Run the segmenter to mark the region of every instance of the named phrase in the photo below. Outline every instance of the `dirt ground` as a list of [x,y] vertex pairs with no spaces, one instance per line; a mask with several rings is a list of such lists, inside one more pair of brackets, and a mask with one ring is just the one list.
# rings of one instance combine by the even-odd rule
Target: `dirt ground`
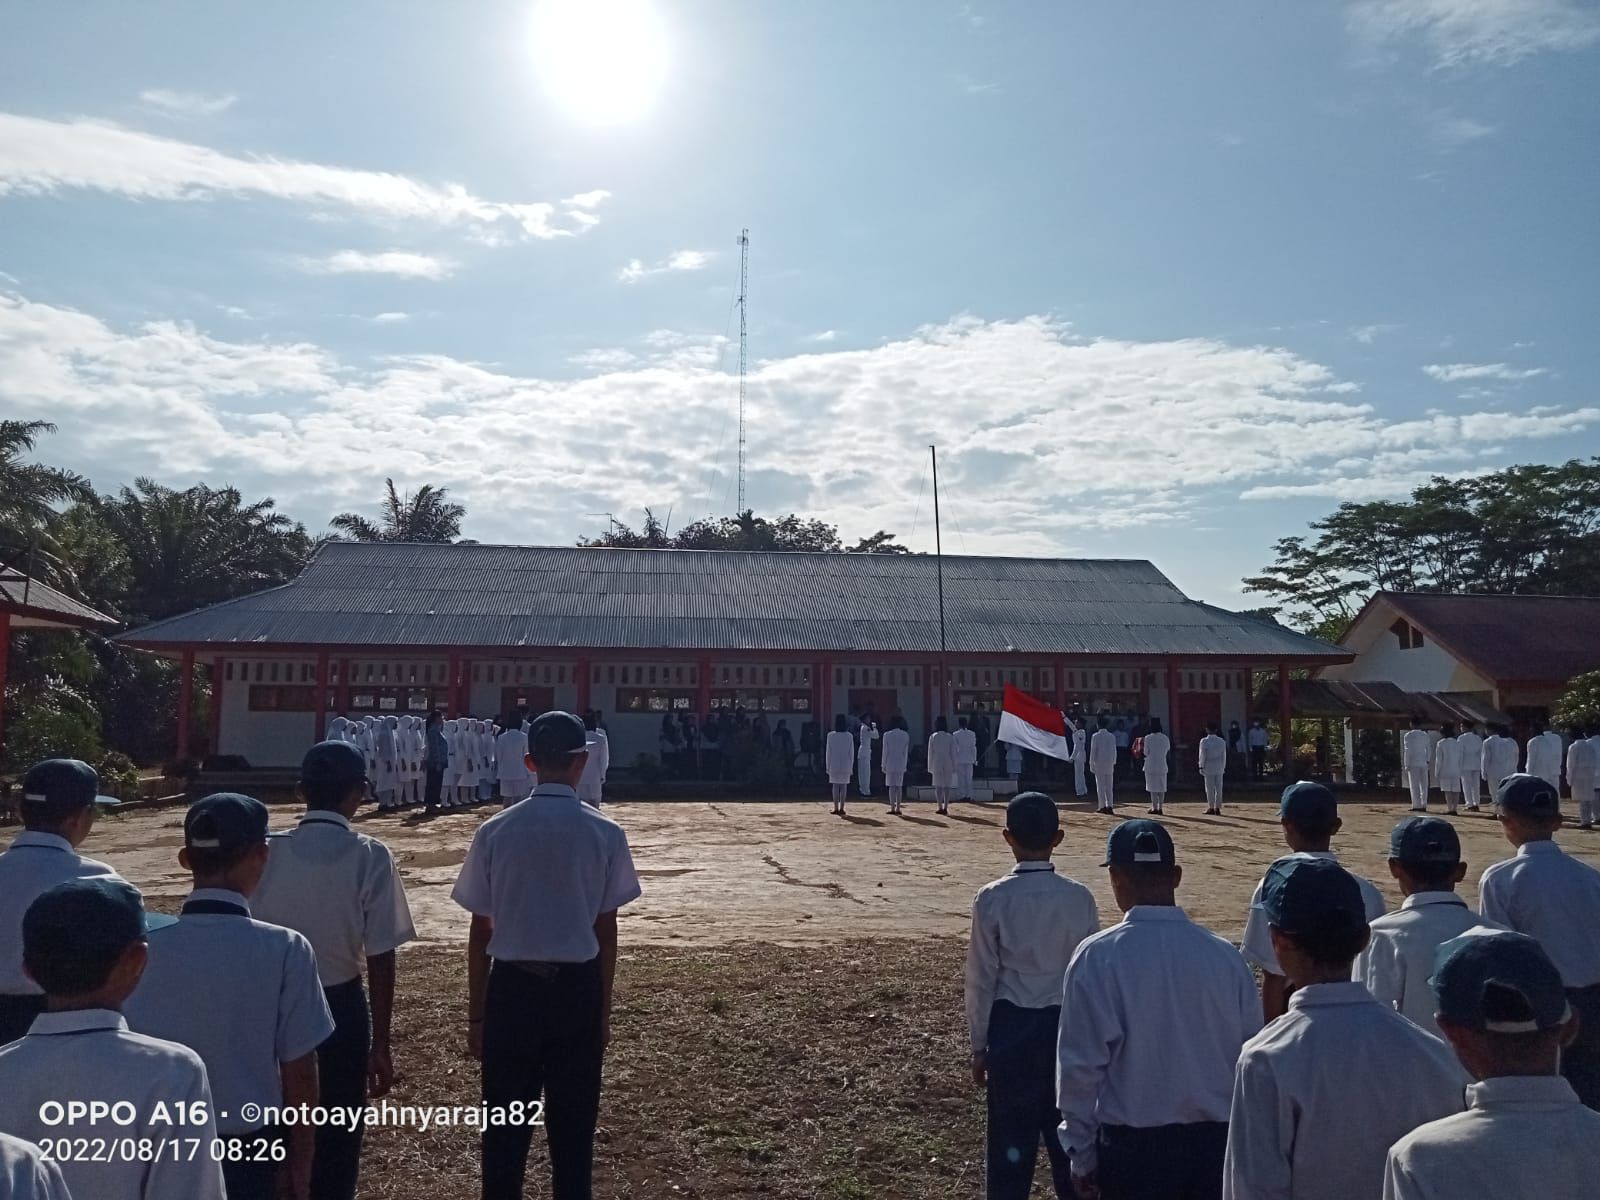
[[[637,802],[607,806],[629,835],[646,894],[621,914],[623,950],[598,1149],[596,1194],[604,1200],[771,1197],[786,1200],[962,1200],[982,1194],[983,1096],[969,1081],[960,974],[972,893],[1008,867],[1001,806],[961,806],[947,819],[918,804],[905,819],[888,817],[881,804],[855,801],[847,818],[831,817],[826,804]],[[481,809],[425,821],[370,814],[359,823],[397,853],[422,938],[402,953],[395,1035],[396,1105],[472,1104],[477,1101],[478,1066],[464,1054],[462,944],[468,922],[447,896],[473,830],[495,810]],[[1180,898],[1195,918],[1237,939],[1251,890],[1282,844],[1274,805],[1264,797],[1207,818],[1198,799],[1169,802],[1167,817],[1186,871]],[[361,1195],[382,1200],[425,1200],[477,1194],[477,1154],[474,1130],[382,1128],[369,1132]],[[176,861],[181,816],[170,809],[108,818],[84,847],[141,885],[155,907],[174,909],[185,889]],[[1342,858],[1398,899],[1384,865],[1387,832],[1406,810],[1397,793],[1343,806]],[[1107,924],[1115,914],[1099,858],[1111,820],[1074,803],[1063,806],[1067,836],[1058,864],[1094,888]],[[1473,880],[1483,866],[1510,853],[1492,817],[1458,817]],[[1600,835],[1572,830],[1560,840],[1588,860],[1600,862]],[[535,1138],[527,1196],[548,1196],[541,1136]],[[280,808],[273,824],[287,827],[293,810]]]

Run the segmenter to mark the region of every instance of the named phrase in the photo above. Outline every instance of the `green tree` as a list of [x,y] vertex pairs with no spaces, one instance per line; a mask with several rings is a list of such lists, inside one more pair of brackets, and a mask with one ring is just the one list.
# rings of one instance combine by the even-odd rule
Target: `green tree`
[[606,532],[594,538],[581,538],[579,545],[601,547],[757,551],[797,551],[841,553],[911,554],[907,548],[894,541],[894,534],[881,530],[847,548],[841,541],[836,527],[818,519],[804,519],[793,513],[775,520],[757,516],[749,509],[733,517],[707,518],[691,523],[669,536],[650,508],[646,510],[642,531],[615,520]]
[[396,488],[393,479],[386,479],[386,491],[381,504],[382,513],[378,523],[351,511],[333,517],[329,524],[342,539],[366,542],[432,543],[450,543],[459,540],[461,523],[466,513],[465,506],[448,501],[448,489],[424,485],[412,493],[402,494]]
[[78,594],[67,557],[54,538],[61,506],[94,498],[89,481],[80,475],[27,460],[41,435],[55,432],[57,426],[43,421],[0,420],[0,558],[10,559],[12,565],[70,593]]
[[1600,670],[1573,677],[1569,682],[1567,689],[1552,710],[1552,720],[1557,727],[1579,727],[1594,733],[1600,733]]

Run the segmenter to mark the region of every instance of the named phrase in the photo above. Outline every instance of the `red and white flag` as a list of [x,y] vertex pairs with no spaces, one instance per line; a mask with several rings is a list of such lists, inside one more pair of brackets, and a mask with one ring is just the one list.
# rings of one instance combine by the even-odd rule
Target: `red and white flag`
[[1004,690],[1003,707],[997,736],[999,740],[1063,760],[1071,760],[1071,743],[1067,735],[1065,718],[1059,710],[1007,683]]

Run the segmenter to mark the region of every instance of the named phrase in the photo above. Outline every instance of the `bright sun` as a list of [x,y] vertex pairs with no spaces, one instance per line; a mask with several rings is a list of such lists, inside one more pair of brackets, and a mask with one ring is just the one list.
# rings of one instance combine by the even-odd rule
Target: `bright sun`
[[554,101],[577,119],[597,124],[618,124],[636,119],[648,112],[664,82],[667,68],[667,47],[663,24],[652,0],[539,0],[532,13],[532,48],[539,81]]

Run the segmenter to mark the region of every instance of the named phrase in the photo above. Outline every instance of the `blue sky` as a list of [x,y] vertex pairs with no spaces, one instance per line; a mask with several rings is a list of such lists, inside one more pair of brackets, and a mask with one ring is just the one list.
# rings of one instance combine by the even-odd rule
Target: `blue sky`
[[751,228],[749,500],[758,511],[825,516],[851,538],[884,527],[931,549],[925,446],[940,443],[947,550],[1150,557],[1192,595],[1238,605],[1237,580],[1269,560],[1271,543],[1343,500],[1402,494],[1424,477],[1600,453],[1596,279],[1600,277],[1600,5],[1576,0],[1324,0],[1302,4],[605,1],[446,4],[343,0],[338,4],[77,3],[0,9],[0,412],[60,423],[42,454],[111,488],[141,474],[268,493],[315,531],[341,508],[370,508],[385,478],[449,485],[471,508],[466,533],[482,540],[564,542],[650,505],[677,523],[733,508],[736,235]]

